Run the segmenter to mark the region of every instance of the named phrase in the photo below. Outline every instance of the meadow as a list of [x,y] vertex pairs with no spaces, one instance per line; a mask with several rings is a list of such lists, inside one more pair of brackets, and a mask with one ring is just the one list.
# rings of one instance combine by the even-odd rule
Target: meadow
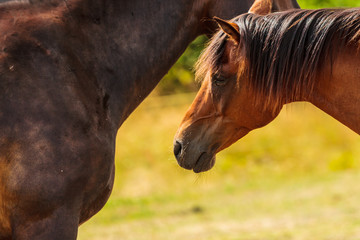
[[360,184],[360,137],[310,104],[300,103],[288,105],[276,120],[264,128],[254,131],[218,155],[215,167],[209,172],[198,174],[180,168],[172,154],[172,139],[183,114],[193,98],[194,94],[183,94],[163,97],[151,96],[132,114],[119,131],[117,142],[116,165],[116,179],[112,196],[102,211],[81,227],[79,233],[79,239],[125,239],[129,240],[156,239],[242,239],[247,240],[274,239],[347,239],[360,239]]
[[[215,166],[211,171],[198,174],[183,169],[178,166],[172,152],[173,137],[184,114],[195,95],[194,93],[159,96],[156,91],[140,105],[119,130],[116,145],[116,176],[113,192],[108,202],[100,212],[79,228],[79,240],[178,240],[322,240],[360,240],[360,157],[360,136],[308,103],[288,104],[276,119],[267,126],[252,132],[227,149],[218,154]],[[323,6],[356,6],[360,5],[349,0],[338,1],[322,0]],[[315,7],[310,1],[298,1],[302,6]]]

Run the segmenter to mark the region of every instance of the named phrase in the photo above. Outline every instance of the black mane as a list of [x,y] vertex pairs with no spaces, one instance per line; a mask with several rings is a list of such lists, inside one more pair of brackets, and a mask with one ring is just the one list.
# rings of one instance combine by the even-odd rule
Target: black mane
[[[272,102],[271,106],[277,107],[287,102],[296,100],[300,97],[305,97],[310,94],[314,86],[314,77],[327,57],[332,57],[341,46],[358,42],[359,38],[360,18],[360,9],[354,8],[352,9],[330,9],[308,10],[294,10],[261,16],[248,13],[237,17],[234,22],[239,26],[242,44],[246,51],[248,66],[247,70],[250,88],[255,94],[257,100],[264,104],[264,96],[266,106]],[[216,70],[219,66],[219,60],[222,54],[226,40],[225,34],[220,30],[214,37],[197,63],[197,77],[203,77],[209,69]]]

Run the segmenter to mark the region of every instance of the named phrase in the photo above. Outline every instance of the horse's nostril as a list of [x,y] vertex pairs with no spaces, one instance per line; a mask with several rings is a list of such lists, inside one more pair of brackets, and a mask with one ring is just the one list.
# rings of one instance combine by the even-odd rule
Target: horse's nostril
[[182,146],[180,142],[176,141],[174,144],[174,151],[173,149],[174,153],[175,157],[179,158],[177,157],[180,155],[182,148]]

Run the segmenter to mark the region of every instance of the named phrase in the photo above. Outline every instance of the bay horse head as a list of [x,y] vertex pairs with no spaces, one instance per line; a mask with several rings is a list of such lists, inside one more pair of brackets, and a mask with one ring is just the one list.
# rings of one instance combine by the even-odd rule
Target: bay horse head
[[198,61],[196,68],[196,77],[202,80],[202,85],[194,101],[188,110],[175,137],[174,152],[180,166],[195,172],[207,171],[213,167],[216,153],[229,146],[252,130],[265,126],[278,115],[283,105],[296,101],[307,101],[323,110],[356,132],[360,134],[360,111],[357,104],[360,100],[358,73],[360,30],[360,9],[321,9],[317,10],[295,10],[271,14],[264,16],[249,13],[241,15],[231,21],[215,18],[221,29],[212,39]]
[[238,25],[218,18],[214,18],[222,30],[215,35],[197,63],[196,70],[196,75],[197,79],[202,79],[202,85],[194,101],[188,110],[180,126],[175,138],[174,149],[174,153],[178,161],[179,165],[187,169],[191,169],[195,172],[207,171],[214,166],[216,153],[229,146],[252,130],[266,125],[276,117],[281,109],[275,109],[269,104],[265,106],[256,101],[253,96],[248,83],[247,59],[246,54],[239,31]]
[[[234,22],[236,18],[231,21],[227,21],[214,17],[221,30],[214,35],[208,46],[202,54],[196,65],[196,78],[202,80],[202,85],[194,101],[185,115],[175,137],[174,144],[174,153],[180,166],[195,172],[207,171],[214,166],[216,153],[226,148],[244,136],[252,130],[264,126],[273,120],[278,114],[281,108],[275,108],[267,104],[266,107],[255,100],[253,94],[249,90],[247,64],[246,54],[241,37],[239,26]],[[248,13],[260,15],[265,15],[273,11],[281,10],[285,10],[293,6],[286,6],[285,1],[279,1],[274,5],[272,1],[266,0],[257,0],[253,4]]]

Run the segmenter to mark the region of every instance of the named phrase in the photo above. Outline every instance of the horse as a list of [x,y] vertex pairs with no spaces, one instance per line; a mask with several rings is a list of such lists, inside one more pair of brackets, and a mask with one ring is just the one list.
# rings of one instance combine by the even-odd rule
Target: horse
[[[101,209],[109,197],[113,186],[115,139],[118,129],[130,114],[151,91],[192,40],[198,35],[214,33],[216,24],[206,20],[215,15],[230,18],[249,9],[251,1],[227,0],[171,0],[167,1],[115,0],[19,0],[0,3],[0,166],[0,239],[54,239],[76,239],[78,227]],[[271,3],[270,12],[299,7],[295,0],[257,0],[254,4],[260,9],[263,1]]]
[[360,8],[347,9],[291,10],[262,16],[251,13],[243,14],[230,21],[214,18],[220,27],[197,62],[196,69],[196,77],[203,83],[192,104],[186,113],[175,136],[174,143],[174,153],[179,165],[196,173],[209,170],[214,166],[216,153],[228,147],[254,129],[261,128],[275,119],[284,105],[298,101],[308,101],[360,135]]

